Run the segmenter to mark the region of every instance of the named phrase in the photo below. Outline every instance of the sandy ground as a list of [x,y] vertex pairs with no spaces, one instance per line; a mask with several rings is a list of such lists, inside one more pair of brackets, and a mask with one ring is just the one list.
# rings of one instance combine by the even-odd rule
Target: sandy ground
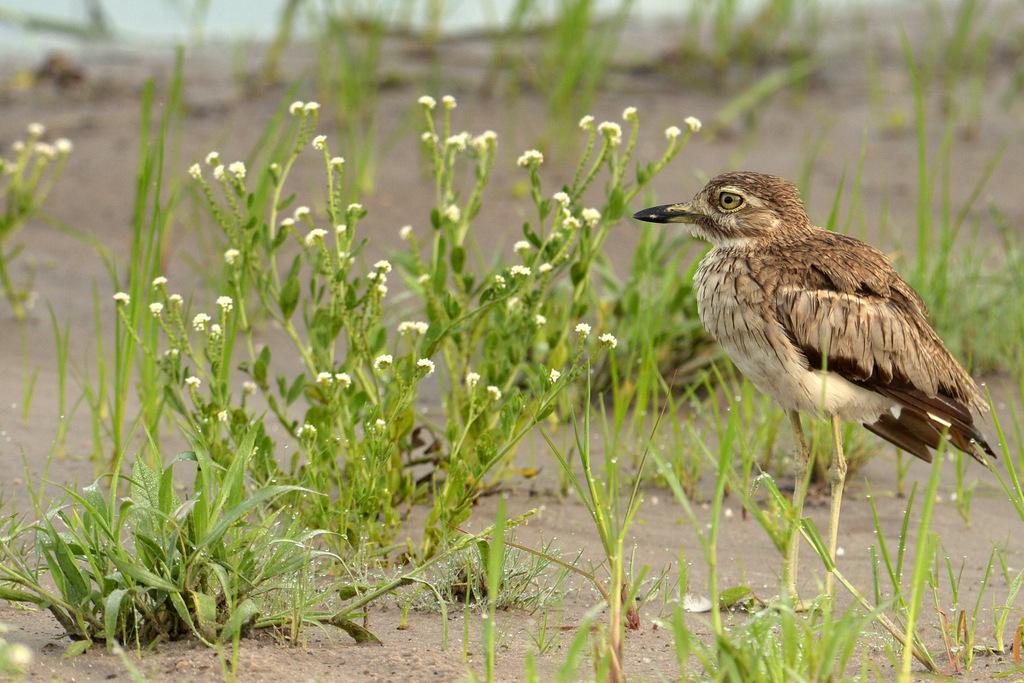
[[[804,90],[775,97],[759,109],[754,127],[739,122],[713,135],[699,135],[654,186],[660,201],[687,199],[701,186],[700,177],[741,167],[797,178],[810,163],[809,213],[821,223],[827,217],[837,183],[854,175],[863,145],[864,167],[857,235],[878,238],[878,217],[887,205],[889,238],[914,226],[916,157],[911,90],[895,24],[881,22],[828,36],[823,63]],[[46,208],[52,215],[99,239],[125,262],[130,242],[140,91],[146,77],[166,85],[171,71],[167,53],[94,50],[71,56],[85,77],[77,87],[63,90],[48,83],[16,88],[17,74],[35,65],[9,59],[0,70],[0,146],[6,151],[30,120],[45,123],[51,136],[71,137],[76,149]],[[113,287],[100,257],[77,241],[37,222],[17,236],[26,247],[13,267],[17,279],[31,278],[38,300],[26,325],[18,326],[4,302],[0,310],[0,494],[19,511],[31,508],[25,479],[42,480],[57,427],[55,347],[47,306],[71,329],[72,388],[93,350],[93,287],[106,307]],[[384,647],[352,645],[346,636],[312,634],[304,647],[288,648],[267,637],[244,642],[238,658],[238,680],[454,680],[481,669],[478,618],[473,616],[464,658],[462,612],[449,616],[450,647],[441,649],[441,617],[413,611],[406,629],[399,630],[400,610],[377,605],[369,622]],[[527,92],[512,101],[486,94],[482,85],[490,47],[480,39],[441,46],[441,88],[429,93],[457,95],[456,128],[497,130],[506,159],[498,165],[489,199],[477,225],[489,232],[481,241],[509,247],[519,226],[518,205],[508,190],[521,175],[512,162],[519,151],[537,145],[546,115],[544,104]],[[397,228],[407,222],[426,226],[434,189],[413,162],[417,142],[406,123],[428,69],[411,46],[397,39],[388,43],[386,70],[406,76],[380,96],[379,138],[394,141],[381,161],[375,192],[362,201],[370,212],[364,227],[379,234],[370,247],[384,251],[398,242]],[[284,96],[284,87],[244,88],[228,51],[209,48],[191,51],[186,62],[187,117],[179,153],[181,170],[214,148],[227,160],[244,157]],[[637,25],[627,33],[620,69],[612,70],[593,110],[598,120],[618,120],[625,105],[638,106],[643,124],[637,157],[651,160],[663,150],[662,130],[692,114],[710,123],[734,92],[727,87],[699,86],[628,66],[672,47],[676,34],[667,28]],[[988,74],[978,118],[955,128],[951,155],[953,207],[958,207],[998,149],[1008,141],[1012,149],[997,166],[986,197],[1015,225],[1024,225],[1024,165],[1019,164],[1023,109],[1020,102],[1001,103],[1012,71],[997,64]],[[951,501],[953,467],[947,467],[933,527],[957,570],[963,564],[961,605],[972,607],[993,547],[1003,548],[1010,568],[1024,568],[1021,524],[987,472],[971,469],[981,482],[967,527]],[[857,585],[870,592],[872,570],[868,548],[877,543],[865,481],[869,478],[887,539],[898,537],[906,500],[895,496],[895,469],[888,448],[849,484],[840,536],[845,553],[839,565]],[[28,612],[0,603],[0,621],[20,629],[9,638],[29,645],[36,655],[28,680],[129,680],[121,660],[99,648],[69,661],[59,657],[67,642],[49,613]],[[649,490],[635,533],[636,561],[677,576],[681,550],[688,562],[691,589],[705,588],[707,571],[693,530],[667,491]],[[548,462],[540,479],[510,482],[509,515],[542,506],[540,517],[519,535],[520,543],[552,538],[566,554],[583,547],[591,558],[600,550],[583,506],[551,496],[554,463]],[[756,522],[742,518],[738,501],[729,499],[734,514],[722,522],[721,586],[746,584],[769,595],[778,590],[782,560]],[[222,656],[193,642],[165,643],[133,660],[145,677],[158,681],[222,680]],[[660,598],[642,608],[643,629],[627,635],[626,672],[649,680],[679,676],[670,633],[652,622],[667,612]],[[73,415],[65,459],[54,461],[48,477],[56,483],[85,485],[95,477],[86,409]],[[501,621],[500,680],[519,680],[537,617],[510,613]],[[567,629],[540,665],[557,668],[582,614],[596,602],[589,591],[570,592],[552,618]],[[167,275],[184,283],[196,279],[182,255],[195,245],[185,225],[176,225],[176,249],[169,255]],[[608,246],[623,274],[637,232],[625,224]],[[1013,666],[1004,656],[983,656],[962,680],[981,680]],[[883,679],[893,677],[883,638],[872,630],[864,642]],[[553,149],[543,172],[552,189],[566,181],[573,168]],[[929,98],[929,149],[936,155],[943,135],[938,98]],[[284,62],[289,78],[308,72],[315,57],[298,48]],[[1002,603],[1008,586],[999,574],[990,578],[983,604]],[[478,529],[494,520],[494,501],[484,500],[470,523]],[[806,552],[801,581],[808,591],[823,577]],[[869,86],[864,40],[876,46],[877,78]],[[978,239],[994,242],[997,234],[984,213]],[[810,504],[808,512],[823,529],[828,507]],[[985,608],[978,633],[990,634],[993,612]],[[927,480],[928,468],[915,462],[909,480]],[[690,616],[691,629],[707,634],[704,617]],[[26,381],[36,377],[29,407],[24,406]],[[925,623],[939,623],[934,607],[926,605]],[[933,627],[924,633],[934,649],[939,636]],[[953,104],[964,107],[970,94],[958,92]],[[320,181],[299,169],[309,187]],[[538,445],[531,454],[543,462],[545,454]],[[998,393],[1004,382],[988,378]]]

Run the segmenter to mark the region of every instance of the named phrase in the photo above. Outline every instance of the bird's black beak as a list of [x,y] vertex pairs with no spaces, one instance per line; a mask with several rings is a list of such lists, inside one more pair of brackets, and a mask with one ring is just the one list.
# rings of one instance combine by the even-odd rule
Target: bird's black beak
[[670,204],[652,207],[640,211],[634,214],[632,218],[643,221],[654,223],[692,223],[696,217],[703,215],[698,212],[693,210],[689,202],[681,202],[683,203]]

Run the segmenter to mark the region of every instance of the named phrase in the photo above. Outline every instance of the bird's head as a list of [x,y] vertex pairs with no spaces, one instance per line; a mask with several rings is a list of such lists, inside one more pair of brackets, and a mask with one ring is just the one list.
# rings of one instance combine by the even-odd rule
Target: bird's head
[[707,240],[718,247],[753,244],[766,239],[776,239],[786,234],[805,229],[809,222],[797,189],[792,183],[779,177],[752,172],[730,172],[715,177],[688,202],[656,206],[637,212],[633,217],[639,220],[656,223],[690,223],[693,236]]

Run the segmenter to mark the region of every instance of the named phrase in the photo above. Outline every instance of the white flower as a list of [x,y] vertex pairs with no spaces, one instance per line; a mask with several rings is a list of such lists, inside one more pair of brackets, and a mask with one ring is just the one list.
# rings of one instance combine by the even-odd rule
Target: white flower
[[570,198],[568,194],[563,191],[559,191],[553,195],[553,199],[557,202],[563,207],[567,207],[570,203]]
[[43,142],[37,142],[34,146],[35,153],[49,160],[53,160],[57,155],[57,149],[51,144]]
[[312,101],[305,104],[303,108],[304,112],[313,112],[319,110],[320,106],[319,102]]
[[301,220],[308,219],[310,215],[310,207],[302,205],[296,208],[294,212],[294,220],[297,222]]
[[540,165],[543,161],[544,157],[540,151],[533,149],[524,152],[517,160],[517,164],[522,167],[527,167],[533,165]]
[[551,369],[548,376],[549,382],[553,383],[557,382],[561,376],[561,372],[555,369]]
[[384,354],[379,356],[374,360],[373,365],[374,369],[379,371],[392,365],[393,361],[393,356],[389,354]]
[[315,228],[308,233],[304,239],[306,246],[312,246],[319,241],[323,241],[327,233],[325,229]]
[[421,134],[421,139],[424,143],[431,144],[436,143],[438,137],[433,133],[429,131],[426,131]]
[[348,388],[351,384],[352,381],[350,376],[346,373],[335,373],[334,380],[343,388]]
[[218,412],[217,417],[218,421],[223,422],[228,422],[229,412],[225,409]]
[[201,167],[198,163],[194,163],[189,167],[188,172],[190,176],[194,179],[199,179],[202,175],[202,171]]
[[211,321],[211,317],[205,313],[200,313],[195,315],[192,321],[193,327],[198,331],[205,331],[207,324]]
[[446,218],[452,222],[457,222],[461,219],[461,214],[460,210],[458,206],[454,204],[448,206],[444,213],[445,218]]
[[417,361],[416,366],[421,369],[426,369],[428,375],[433,374],[435,370],[435,365],[433,361],[427,358],[422,358]]
[[515,265],[511,267],[510,272],[513,276],[526,276],[530,275],[531,271],[529,267],[521,265]]
[[201,380],[195,376],[190,376],[184,380],[187,385],[192,388],[198,389],[201,384]]
[[221,325],[215,323],[210,326],[209,335],[212,339],[217,339],[221,337],[223,331]]
[[534,319],[536,326],[541,327],[547,323],[547,319],[544,315],[540,314],[536,314]]
[[306,436],[313,437],[317,434],[317,429],[312,424],[305,423],[299,427],[296,432],[296,436],[300,438]]
[[436,106],[436,100],[432,97],[428,95],[424,95],[419,98],[418,101],[419,104],[425,107],[429,110],[433,110]]
[[232,310],[233,306],[233,301],[231,297],[227,296],[220,296],[216,301],[217,305],[225,312]]
[[566,230],[569,231],[577,230],[580,226],[579,220],[575,216],[568,215],[563,219],[561,227]]
[[243,384],[243,393],[248,394],[255,394],[258,389],[258,387],[256,383],[252,381],[244,381]]
[[207,154],[205,158],[205,162],[207,165],[214,166],[220,165],[219,153],[215,151],[212,151]]
[[488,130],[483,133],[473,138],[471,144],[478,150],[484,150],[497,141],[497,134],[492,130]]
[[244,163],[240,161],[236,161],[231,163],[228,167],[228,169],[236,178],[241,179],[245,178],[246,174],[246,167]]
[[339,224],[335,226],[335,232],[336,236],[340,236],[344,234],[347,230],[347,224]]
[[375,422],[375,427],[379,429],[381,429],[385,428],[387,424],[385,420],[378,418]]
[[513,247],[514,251],[518,253],[525,253],[531,251],[531,245],[528,241],[524,240],[520,240],[515,243]]
[[224,254],[224,262],[232,266],[240,255],[239,250],[231,248],[225,251]]
[[428,323],[420,321],[405,321],[399,324],[398,329],[399,334],[413,333],[420,334],[425,334],[429,327]]
[[468,144],[469,134],[464,132],[456,135],[449,136],[445,141],[445,146],[454,148],[458,151],[464,151]]
[[355,213],[359,212],[363,210],[362,204],[358,203],[352,203],[347,206],[346,211],[349,214]]
[[169,302],[177,306],[181,305],[183,300],[180,294],[174,293],[176,294],[171,294],[168,298]]
[[315,380],[317,384],[329,384],[333,381],[333,377],[332,372],[322,371],[317,374],[316,380]]
[[428,273],[424,273],[417,277],[417,282],[420,284],[427,284],[430,280],[430,276]]
[[587,337],[591,331],[591,326],[586,323],[580,323],[575,326],[575,332],[579,334],[583,338]]
[[28,123],[27,130],[30,136],[34,137],[38,137],[42,136],[45,132],[45,127],[42,123],[36,122]]
[[445,95],[442,99],[444,106],[448,109],[454,109],[457,105],[456,101],[454,97],[450,95]]
[[617,122],[605,121],[598,126],[599,130],[613,145],[617,145],[621,142],[622,136],[622,132],[621,127]]
[[377,290],[382,297],[387,295],[388,290],[387,286],[383,284],[382,284],[377,285]]
[[61,137],[54,141],[54,145],[60,153],[65,155],[70,153],[73,148],[73,143],[67,138]]
[[616,348],[618,342],[616,337],[609,333],[604,333],[599,337],[599,341],[603,344],[606,344],[612,348]]
[[330,158],[330,164],[332,168],[336,170],[340,170],[344,165],[345,161],[343,157],[338,156]]
[[666,138],[670,140],[674,140],[681,135],[681,131],[678,127],[673,125],[666,128],[665,133]]
[[215,180],[223,180],[225,173],[225,168],[222,164],[215,166],[213,173]]
[[413,229],[411,225],[405,225],[399,230],[399,235],[402,240],[408,240],[412,237],[413,233]]
[[496,401],[500,400],[502,396],[502,392],[497,386],[493,385],[488,385],[486,390],[493,400]]
[[580,120],[578,125],[581,129],[585,130],[589,130],[593,128],[594,116],[590,115],[584,115]]
[[117,302],[127,305],[130,303],[130,295],[122,291],[114,294],[112,298]]
[[163,276],[157,276],[152,282],[152,287],[160,287],[166,285],[167,281],[167,278]]
[[550,272],[553,268],[551,263],[546,262],[541,264],[538,268],[538,272],[542,274]]
[[289,217],[282,219],[281,224],[281,229],[286,229],[294,226],[295,222],[294,218]]
[[152,314],[156,317],[160,316],[164,308],[164,304],[159,302],[154,302],[149,305],[149,309]]
[[470,388],[474,388],[479,382],[481,378],[480,374],[475,372],[469,371],[465,377],[465,381],[466,385]]
[[637,116],[637,108],[634,106],[629,106],[624,109],[622,116],[623,120],[631,121],[636,120]]
[[702,125],[701,121],[697,117],[690,116],[685,119],[684,122],[692,132],[697,132],[701,129]]
[[494,285],[499,289],[505,288],[506,281],[504,277],[500,275],[494,275]]
[[599,210],[592,208],[585,208],[581,213],[583,219],[592,226],[596,224],[600,220],[601,214]]
[[290,104],[289,108],[289,112],[291,115],[295,115],[301,112],[303,108],[304,104],[302,101],[295,101]]
[[374,264],[374,268],[385,273],[389,273],[392,271],[392,267],[389,261],[385,260],[380,260]]
[[314,149],[322,151],[326,148],[326,135],[319,135],[314,137],[311,144]]

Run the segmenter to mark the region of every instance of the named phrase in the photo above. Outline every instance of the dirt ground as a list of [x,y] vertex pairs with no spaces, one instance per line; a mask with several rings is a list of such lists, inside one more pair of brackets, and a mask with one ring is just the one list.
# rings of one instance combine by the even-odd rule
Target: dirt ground
[[[826,35],[821,64],[805,89],[769,99],[751,119],[698,135],[655,185],[658,201],[686,200],[700,187],[700,177],[743,167],[796,179],[810,163],[809,214],[820,223],[827,218],[838,183],[853,176],[864,149],[859,237],[878,239],[878,218],[887,207],[889,240],[903,231],[912,236],[915,214],[917,152],[910,81],[899,43],[899,21],[839,24]],[[26,248],[13,264],[16,279],[32,278],[37,301],[24,327],[15,322],[5,301],[0,308],[0,496],[17,510],[30,510],[26,479],[84,486],[96,476],[85,406],[72,415],[66,457],[47,464],[58,422],[56,350],[47,306],[70,331],[71,394],[94,347],[94,286],[110,320],[113,285],[98,253],[38,221],[17,236]],[[72,89],[45,82],[25,87],[20,76],[37,65],[9,57],[0,65],[0,147],[6,151],[32,120],[46,124],[49,137],[69,137],[76,147],[46,207],[47,212],[98,239],[119,257],[123,274],[131,238],[140,95],[145,78],[164,86],[172,73],[170,51],[93,49],[70,55],[85,79]],[[400,225],[427,225],[434,188],[415,162],[417,138],[406,122],[418,96],[452,94],[458,98],[454,127],[477,133],[494,128],[504,153],[477,226],[489,232],[480,241],[509,248],[522,219],[511,189],[522,173],[512,163],[519,152],[538,144],[547,114],[544,103],[528,92],[509,100],[482,88],[491,47],[481,38],[441,45],[441,90],[424,91],[430,69],[412,44],[396,38],[388,43],[384,71],[404,76],[380,95],[379,139],[389,142],[373,194],[362,199],[370,214],[361,228],[373,232],[372,250],[397,246]],[[368,622],[384,646],[355,646],[344,635],[312,633],[305,647],[288,648],[266,637],[242,643],[237,680],[448,681],[482,670],[478,619],[474,615],[464,659],[462,612],[449,615],[450,646],[443,650],[441,616],[413,611],[407,628],[399,630],[400,609],[377,606]],[[285,95],[285,86],[247,87],[237,73],[237,54],[225,48],[190,49],[185,66],[187,114],[179,155],[182,170],[214,148],[226,159],[244,158]],[[672,48],[679,34],[670,27],[635,24],[625,34],[623,51],[593,109],[597,120],[619,120],[625,106],[638,106],[643,126],[636,156],[651,161],[664,149],[663,129],[693,115],[710,124],[736,91],[707,84],[698,86],[634,67]],[[1014,65],[995,64],[980,95],[959,91],[953,106],[967,106],[968,98],[981,96],[980,117],[955,128],[951,153],[953,208],[959,207],[1002,145],[1009,144],[976,211],[982,214],[978,240],[998,239],[985,207],[990,200],[1013,225],[1024,225],[1024,165],[1020,164],[1024,105],[1003,100]],[[1024,566],[1021,524],[990,474],[975,466],[969,474],[981,480],[967,527],[952,503],[953,467],[947,466],[933,526],[957,568],[963,559],[961,605],[972,607],[993,547],[1000,547],[1014,572]],[[857,586],[870,593],[872,569],[868,548],[877,543],[865,481],[869,479],[887,539],[898,537],[906,500],[895,495],[896,469],[886,449],[849,483],[842,518],[840,567]],[[8,639],[28,644],[35,656],[26,680],[90,681],[131,679],[122,660],[98,647],[74,660],[59,657],[67,643],[51,615],[0,604],[0,621],[18,628]],[[530,454],[545,466],[541,478],[510,481],[509,515],[540,507],[538,518],[518,535],[523,544],[550,538],[566,554],[583,547],[594,558],[599,544],[583,505],[551,496],[555,466],[538,445]],[[693,591],[706,588],[707,571],[693,530],[668,492],[651,489],[634,530],[637,562],[675,574],[683,550]],[[743,519],[737,500],[726,500],[735,513],[722,522],[720,586],[746,584],[769,595],[778,589],[783,560],[755,521]],[[189,641],[163,644],[131,661],[151,681],[221,681],[224,655]],[[653,624],[667,610],[660,599],[644,606],[642,630],[627,634],[625,671],[648,680],[675,679],[679,675],[670,632]],[[520,680],[536,616],[509,613],[502,621],[498,668],[500,680]],[[558,667],[582,614],[596,603],[589,591],[571,592],[553,618],[566,629],[550,653],[540,658],[541,668]],[[167,261],[167,276],[182,283],[197,280],[184,255],[196,246],[185,225],[176,225],[176,248]],[[575,158],[551,149],[543,174],[552,192],[569,178]],[[638,232],[625,223],[607,247],[623,275]],[[883,679],[893,678],[884,638],[872,630],[863,642]],[[992,673],[1013,668],[1008,657],[988,655],[960,680],[988,680]],[[938,97],[928,98],[930,158],[937,155],[944,133]],[[296,48],[284,60],[286,79],[308,74],[316,58],[312,51]],[[801,583],[809,592],[823,576],[805,549]],[[990,577],[985,604],[1002,603],[1008,589],[1001,575]],[[494,500],[484,500],[474,513],[471,527],[482,528],[494,520]],[[918,49],[926,45],[919,17],[908,13],[903,21]],[[986,378],[997,395],[1016,396],[1006,379]],[[828,506],[810,504],[808,512],[823,529]],[[930,470],[916,462],[907,476],[924,483]],[[867,43],[873,45],[878,68],[869,84]],[[1014,397],[998,407],[1004,423],[1012,423]],[[694,632],[708,633],[704,617],[689,616]],[[988,608],[978,633],[990,634],[994,615]],[[253,49],[241,59],[255,73],[259,50]],[[924,631],[933,652],[940,640],[935,628]],[[938,624],[935,608],[926,604],[925,624]],[[304,180],[312,190],[320,181],[308,168]],[[23,405],[33,377],[29,407]]]

